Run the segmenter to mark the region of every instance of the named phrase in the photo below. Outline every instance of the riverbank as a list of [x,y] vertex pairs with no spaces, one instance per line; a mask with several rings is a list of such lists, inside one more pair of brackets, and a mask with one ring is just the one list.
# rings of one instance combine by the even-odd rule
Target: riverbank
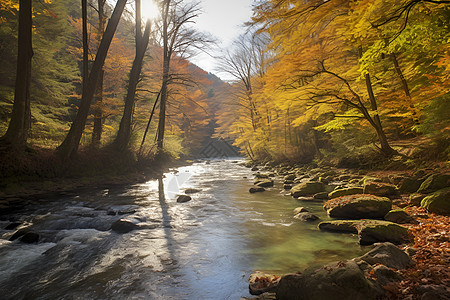
[[[377,242],[382,243],[391,242],[397,244],[400,254],[391,255],[391,261],[398,260],[402,254],[412,262],[401,267],[391,265],[381,260],[374,260],[360,264],[361,258],[328,265],[321,268],[303,271],[305,275],[291,275],[277,276],[260,274],[250,278],[250,289],[258,293],[268,291],[276,294],[265,293],[253,299],[296,299],[301,295],[306,299],[320,299],[341,294],[352,295],[369,299],[381,296],[390,299],[447,299],[450,295],[449,285],[450,271],[450,238],[449,231],[450,227],[449,184],[450,174],[444,163],[435,168],[412,170],[367,170],[343,169],[326,166],[309,165],[301,166],[277,165],[271,162],[259,165],[249,162],[245,165],[253,170],[258,178],[266,177],[265,173],[275,173],[284,178],[284,188],[299,200],[299,206],[310,201],[322,201],[329,215],[342,220],[347,213],[347,219],[366,219],[362,221],[332,221],[319,224],[319,229],[323,230],[327,228],[335,232],[352,232],[357,233],[361,244]],[[390,205],[388,210],[375,217],[367,215],[355,216],[357,212],[373,210],[373,206],[354,210],[356,205],[360,205],[369,195],[373,202],[379,198]],[[367,219],[385,219],[381,221],[370,221],[408,232],[409,236],[399,239],[397,235],[385,229],[375,234]],[[343,278],[359,281],[366,288],[345,285]],[[329,183],[335,184],[331,189]],[[328,270],[324,275],[322,270]]]
[[59,196],[68,196],[90,190],[100,190],[106,188],[142,183],[155,178],[169,169],[187,165],[193,162],[186,160],[177,160],[167,155],[145,159],[138,159],[131,151],[121,155],[116,153],[94,150],[83,151],[72,161],[64,163],[58,160],[53,151],[42,149],[36,149],[19,155],[12,153],[3,153],[0,162],[1,169],[0,198],[0,208],[4,214],[11,210]]

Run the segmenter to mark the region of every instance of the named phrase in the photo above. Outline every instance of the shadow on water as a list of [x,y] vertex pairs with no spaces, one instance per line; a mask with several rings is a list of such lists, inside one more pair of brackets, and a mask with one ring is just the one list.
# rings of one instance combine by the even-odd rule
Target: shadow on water
[[159,202],[161,210],[163,223],[163,227],[166,241],[167,241],[167,249],[170,257],[169,257],[172,262],[176,262],[174,253],[173,248],[175,245],[174,239],[172,233],[172,218],[169,212],[169,207],[166,200],[164,186],[163,176],[162,175],[158,177],[158,194]]

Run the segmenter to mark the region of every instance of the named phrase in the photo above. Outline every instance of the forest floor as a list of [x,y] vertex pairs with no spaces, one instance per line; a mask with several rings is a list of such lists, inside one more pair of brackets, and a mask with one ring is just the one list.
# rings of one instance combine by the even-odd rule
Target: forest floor
[[[450,217],[434,214],[427,214],[424,208],[420,208],[415,206],[410,206],[405,209],[407,213],[419,220],[419,224],[402,224],[409,227],[410,231],[414,237],[414,246],[417,251],[412,257],[415,265],[407,269],[399,271],[403,278],[401,281],[387,284],[384,288],[389,299],[420,299],[426,292],[434,292],[442,296],[442,299],[449,299],[450,293]],[[448,290],[442,290],[442,286],[446,286]]]

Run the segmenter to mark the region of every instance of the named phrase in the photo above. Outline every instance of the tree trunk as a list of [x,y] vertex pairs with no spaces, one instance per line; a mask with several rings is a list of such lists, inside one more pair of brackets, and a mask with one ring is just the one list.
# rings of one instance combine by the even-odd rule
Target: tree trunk
[[371,82],[370,75],[367,73],[365,76],[366,85],[369,96],[371,106],[371,110],[376,114],[374,116],[370,116],[370,114],[367,116],[373,120],[372,124],[376,131],[381,146],[381,150],[385,155],[389,156],[397,152],[393,149],[392,149],[388,142],[382,126],[381,121],[378,114],[376,101]]
[[88,80],[89,70],[88,65],[89,61],[88,57],[89,53],[88,36],[87,21],[87,0],[83,0],[81,1],[82,7],[82,45],[83,51],[82,72],[82,94],[85,94]]
[[139,155],[141,155],[144,143],[145,143],[146,137],[152,120],[155,110],[156,107],[160,97],[161,93],[162,92],[159,92],[156,99],[151,112],[146,128],[143,136],[139,150]]
[[140,49],[137,49],[135,60],[134,60],[130,74],[128,88],[126,97],[125,102],[124,112],[121,121],[118,133],[114,143],[115,148],[120,151],[124,151],[128,146],[130,140],[131,134],[131,124],[137,86],[142,67],[144,55],[148,44],[150,32],[150,21],[147,21],[144,36],[138,40],[141,40],[138,45],[139,45]]
[[165,0],[165,5],[163,13],[163,74],[161,91],[160,102],[160,106],[159,121],[157,135],[157,147],[159,153],[163,150],[164,135],[165,131],[166,105],[168,95],[168,86],[170,63],[170,55],[168,47],[168,16],[169,12],[170,0]]
[[412,110],[413,121],[417,124],[419,124],[417,109],[412,101],[412,99],[407,81],[401,69],[397,58],[394,52],[390,56],[393,63],[398,76],[402,84],[403,89],[406,96],[409,99],[410,103],[409,105]]
[[[100,144],[102,134],[103,122],[103,85],[104,71],[102,66],[102,68],[100,76],[95,95],[95,99],[94,122],[92,138],[92,145],[97,148]],[[98,38],[100,43],[105,30],[105,25],[104,6],[105,0],[98,0]]]
[[30,99],[31,65],[33,53],[32,44],[32,0],[19,0],[19,6],[18,54],[17,61],[17,66],[14,101],[11,118],[8,129],[2,140],[6,145],[15,149],[25,149],[31,122]]
[[79,145],[85,126],[90,107],[102,70],[107,53],[127,1],[125,0],[118,0],[102,39],[91,71],[89,77],[85,95],[83,94],[78,112],[68,134],[62,144],[57,149],[58,154],[64,159],[69,159],[75,155],[78,149]]

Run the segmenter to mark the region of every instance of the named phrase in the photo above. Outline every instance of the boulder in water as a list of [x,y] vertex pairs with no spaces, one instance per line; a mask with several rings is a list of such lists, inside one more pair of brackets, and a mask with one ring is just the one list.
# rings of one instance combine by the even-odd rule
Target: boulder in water
[[184,203],[192,200],[192,197],[191,197],[187,195],[179,195],[177,198],[177,202],[180,203]]
[[380,242],[390,242],[396,244],[408,243],[412,241],[412,237],[409,232],[407,228],[391,222],[386,221],[372,220],[366,220],[358,225],[358,229],[359,243],[362,245],[368,245]]
[[261,187],[272,187],[274,185],[274,181],[271,179],[259,179],[254,182],[255,185]]
[[262,187],[256,186],[252,187],[249,190],[250,193],[264,192],[266,190]]
[[299,207],[295,208],[293,212],[294,212],[295,216],[296,215],[303,212],[309,212],[306,208],[302,207]]
[[185,193],[188,194],[192,194],[197,193],[201,191],[201,189],[189,188],[185,190]]
[[291,191],[291,195],[294,197],[300,197],[309,195],[313,195],[325,191],[325,185],[321,182],[305,182],[299,184],[292,187]]
[[317,216],[308,212],[300,212],[293,217],[301,221],[308,222],[314,221],[320,219]]
[[333,221],[326,221],[319,223],[318,228],[323,231],[336,232],[353,233],[357,233],[358,231],[357,226],[363,221],[357,220],[337,220]]
[[323,207],[326,210],[330,217],[336,218],[353,219],[371,219],[382,218],[392,209],[392,203],[390,199],[383,197],[379,197],[371,195],[358,194],[356,195],[344,196],[333,199],[326,202]]

